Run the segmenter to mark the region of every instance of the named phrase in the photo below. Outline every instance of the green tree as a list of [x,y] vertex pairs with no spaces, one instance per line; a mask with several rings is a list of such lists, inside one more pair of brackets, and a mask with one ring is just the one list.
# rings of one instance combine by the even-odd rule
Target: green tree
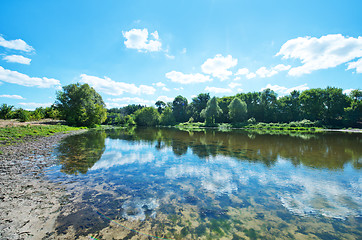
[[210,94],[208,93],[201,93],[197,95],[197,97],[192,98],[192,101],[189,106],[190,110],[190,114],[193,119],[197,122],[201,122],[205,120],[205,119],[200,116],[201,111],[206,108],[207,103],[210,99]]
[[92,88],[87,84],[71,84],[63,87],[63,90],[57,92],[57,96],[56,105],[59,110],[62,117],[68,124],[78,126],[84,126],[91,127],[97,124],[101,124],[106,120],[107,112],[103,101],[101,96]]
[[14,106],[9,105],[5,104],[2,104],[0,108],[0,118],[3,119],[11,119],[13,114],[13,110]]
[[216,97],[212,97],[207,103],[207,105],[205,109],[201,111],[201,115],[206,119],[206,124],[209,125],[215,124],[215,120],[217,116],[219,116],[222,112],[221,108],[218,105],[217,99]]
[[155,107],[156,106],[159,113],[161,114],[166,106],[166,103],[160,100],[159,100],[155,103]]
[[302,114],[302,118],[304,119],[308,119],[312,121],[320,120],[323,119],[324,105],[324,100],[323,98],[324,92],[322,89],[318,88],[316,89],[312,89],[306,90],[301,93],[300,98]]
[[238,97],[234,97],[234,98],[231,102],[228,107],[229,111],[229,116],[231,121],[235,123],[242,122],[246,119],[247,115],[247,106],[245,102],[240,100]]
[[261,92],[260,99],[260,104],[262,108],[262,121],[267,122],[271,122],[276,121],[277,117],[276,115],[277,103],[277,94],[272,90],[268,88]]
[[187,110],[188,102],[186,98],[180,95],[179,95],[173,100],[172,105],[172,109],[176,122],[186,122],[189,118],[187,112]]
[[140,126],[156,126],[159,122],[159,118],[160,116],[157,110],[153,107],[146,107],[136,111],[134,114],[134,119],[137,125]]
[[162,113],[160,117],[160,124],[166,126],[170,126],[175,125],[176,122],[174,116],[172,112],[172,109],[170,107],[166,107]]
[[331,87],[327,87],[324,91],[324,95],[323,106],[324,104],[323,120],[325,123],[330,124],[335,126],[337,125],[341,125],[342,119],[343,114],[344,116],[344,109],[350,106],[350,100],[347,95],[343,94],[343,89],[339,88]]

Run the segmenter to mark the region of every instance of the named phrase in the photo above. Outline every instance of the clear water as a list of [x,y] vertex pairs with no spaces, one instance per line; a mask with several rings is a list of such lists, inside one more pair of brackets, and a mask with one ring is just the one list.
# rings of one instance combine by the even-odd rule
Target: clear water
[[67,138],[56,148],[55,155],[59,160],[59,165],[51,169],[48,174],[50,179],[63,183],[68,188],[69,196],[65,199],[61,214],[57,221],[57,235],[81,237],[86,236],[95,239],[151,239],[156,238],[179,239],[361,239],[362,233],[362,134],[330,133],[307,135],[281,135],[255,134],[238,131],[228,132],[205,131],[191,132],[168,129],[139,128],[137,129],[115,129],[104,131],[95,131]]

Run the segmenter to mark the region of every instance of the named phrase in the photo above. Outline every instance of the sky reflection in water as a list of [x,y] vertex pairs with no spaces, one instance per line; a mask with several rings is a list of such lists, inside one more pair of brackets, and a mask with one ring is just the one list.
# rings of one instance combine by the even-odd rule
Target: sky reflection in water
[[[53,174],[51,178],[87,184],[88,189],[97,189],[101,185],[111,193],[106,202],[110,202],[116,199],[122,199],[113,217],[127,221],[144,221],[150,218],[161,223],[162,215],[169,216],[174,210],[165,211],[172,204],[174,209],[179,207],[198,212],[193,220],[209,222],[212,227],[212,217],[209,213],[215,210],[218,213],[225,212],[229,219],[237,221],[232,210],[249,206],[264,214],[274,215],[283,208],[288,210],[299,222],[298,217],[314,216],[312,221],[321,217],[345,221],[349,218],[356,218],[359,223],[362,212],[362,188],[360,139],[354,135],[338,135],[328,134],[303,137],[252,135],[240,132],[234,133],[200,132],[195,133],[181,132],[173,130],[139,129],[134,131],[112,130],[105,133],[97,142],[103,146],[96,147],[102,152],[99,160],[89,165],[86,174],[75,175]],[[227,235],[229,230],[236,236],[250,236],[250,231],[243,229],[241,234],[225,227],[220,231]],[[61,146],[57,149],[64,161],[72,162],[72,155],[66,156]],[[102,208],[111,212],[110,207],[105,203]],[[361,231],[357,226],[349,226],[356,231]],[[182,236],[178,233],[169,234],[173,237]],[[67,171],[63,163],[63,173]],[[261,228],[259,235],[265,234]],[[217,218],[224,214],[216,214]],[[86,153],[88,148],[83,146]],[[214,233],[210,230],[210,236]]]

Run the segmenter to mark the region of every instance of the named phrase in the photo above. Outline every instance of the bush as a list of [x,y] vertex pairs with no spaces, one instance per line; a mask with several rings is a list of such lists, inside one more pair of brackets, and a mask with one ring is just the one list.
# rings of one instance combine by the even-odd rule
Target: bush
[[146,107],[142,109],[136,111],[134,115],[135,117],[134,119],[137,125],[142,126],[156,126],[159,122],[159,117],[160,117],[159,113],[156,108],[150,107]]
[[19,108],[16,112],[17,118],[18,118],[20,122],[26,122],[30,120],[31,119],[31,115],[30,112],[20,108],[20,110]]
[[11,119],[13,114],[12,108],[13,110],[14,106],[11,106],[6,104],[2,104],[2,106],[0,108],[0,118],[3,119]]
[[250,118],[247,120],[247,123],[252,124],[256,123],[256,121],[254,117]]

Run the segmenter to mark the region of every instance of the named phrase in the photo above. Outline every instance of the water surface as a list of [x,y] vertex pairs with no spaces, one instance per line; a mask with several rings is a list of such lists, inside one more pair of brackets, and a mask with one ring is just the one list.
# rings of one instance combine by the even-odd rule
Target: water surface
[[67,138],[57,147],[55,154],[59,161],[59,166],[52,168],[48,176],[54,181],[59,181],[66,185],[70,194],[69,199],[65,199],[62,213],[57,222],[57,235],[65,235],[72,233],[77,237],[87,236],[99,239],[149,239],[156,238],[179,239],[359,239],[362,233],[362,143],[361,134],[330,133],[307,135],[280,135],[256,134],[239,131],[227,132],[206,131],[194,132],[181,131],[170,129],[139,128],[137,129],[115,129],[104,131],[93,131]]

